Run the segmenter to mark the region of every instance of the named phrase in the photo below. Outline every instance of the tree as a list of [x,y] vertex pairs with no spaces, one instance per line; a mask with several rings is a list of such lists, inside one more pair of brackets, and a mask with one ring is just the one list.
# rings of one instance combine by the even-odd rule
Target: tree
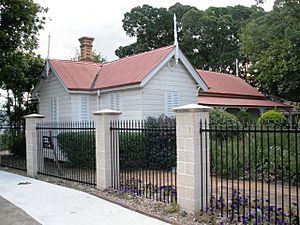
[[182,18],[183,36],[181,45],[183,50],[195,67],[225,73],[235,73],[235,62],[238,58],[240,68],[239,69],[239,76],[246,78],[245,77],[247,65],[249,61],[241,52],[239,48],[239,30],[250,20],[251,20],[265,13],[261,8],[254,6],[250,8],[244,6],[238,5],[233,7],[211,7],[204,11],[193,9],[186,13]]
[[0,4],[0,70],[4,64],[7,64],[7,60],[9,60],[9,57],[17,52],[31,51],[37,47],[38,43],[37,35],[39,30],[42,29],[46,18],[44,17],[40,18],[37,14],[47,12],[47,9],[40,6],[39,4],[35,3],[31,0],[16,0],[12,1],[8,0],[2,0]]
[[179,40],[182,35],[181,20],[182,16],[193,7],[177,3],[168,9],[164,8],[155,8],[151,6],[147,5],[139,6],[134,8],[129,12],[125,13],[123,21],[123,27],[127,35],[131,37],[136,37],[136,42],[130,45],[126,46],[120,46],[115,52],[118,57],[122,57],[130,55],[137,53],[146,51],[165,46],[174,43],[173,29],[173,14],[176,13],[178,22],[178,34]]
[[[96,53],[98,52],[94,51],[92,53],[92,62],[97,63],[103,63],[107,62],[106,56],[105,58],[101,53],[102,52]],[[80,52],[77,48],[76,50],[75,55],[73,58],[70,59],[73,61],[79,61],[81,56],[80,57]]]
[[300,9],[300,0],[277,0],[274,4],[273,10],[264,16],[251,22],[242,30],[241,37],[241,49],[249,58],[251,62],[250,72],[251,76],[250,78],[253,85],[257,86],[262,91],[270,95],[274,95],[289,100],[299,102],[300,98],[299,92],[300,88]]
[[7,91],[6,113],[12,122],[19,123],[23,115],[32,110],[32,106],[28,100],[34,85],[37,81],[43,67],[44,63],[40,56],[36,56],[33,51],[38,45],[37,35],[40,29],[42,29],[46,18],[39,16],[47,12],[47,9],[42,7],[31,0],[16,0],[12,1],[6,0],[2,0],[0,4],[0,82],[1,88]]

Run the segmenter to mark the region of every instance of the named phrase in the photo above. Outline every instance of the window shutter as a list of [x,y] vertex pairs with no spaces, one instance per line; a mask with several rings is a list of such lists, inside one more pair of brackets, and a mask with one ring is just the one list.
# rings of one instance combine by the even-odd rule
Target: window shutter
[[56,97],[54,97],[50,99],[50,118],[51,122],[57,122],[58,120],[58,98]]
[[118,92],[115,96],[115,110],[120,110],[120,95]]
[[82,96],[81,99],[81,121],[88,121],[89,117],[88,104],[88,97],[86,96]]
[[111,94],[111,102],[110,106],[111,105],[110,107],[113,111],[115,108],[115,98],[114,94]]
[[166,91],[165,96],[165,115],[168,116],[174,116],[173,108],[179,106],[180,104],[180,97],[178,92],[174,91]]

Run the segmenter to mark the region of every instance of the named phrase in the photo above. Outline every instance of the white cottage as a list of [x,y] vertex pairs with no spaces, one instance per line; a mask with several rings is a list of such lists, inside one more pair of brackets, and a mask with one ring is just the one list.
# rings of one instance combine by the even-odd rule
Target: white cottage
[[158,116],[162,114],[169,116],[174,116],[173,108],[177,106],[194,103],[212,106],[235,113],[241,110],[247,110],[257,115],[266,109],[276,107],[284,109],[289,109],[286,105],[268,100],[264,95],[238,77],[200,70],[196,71],[178,47],[178,44],[173,45],[138,54],[102,64],[92,63],[91,59],[93,38],[85,37],[78,39],[81,43],[81,61],[59,60],[48,60],[47,69],[43,73],[39,82],[34,91],[33,95],[39,102],[39,113],[45,115],[47,120],[55,122],[60,121],[84,121],[93,120],[92,112],[100,110],[109,109],[122,111],[122,119],[144,119],[150,116]]
[[206,85],[193,67],[177,46],[172,45],[147,52],[131,56],[107,63],[103,64],[97,64],[88,61],[92,51],[92,38],[84,37],[80,39],[81,45],[81,55],[83,60],[79,61],[59,60],[49,60],[49,73],[43,72],[42,76],[32,95],[39,100],[39,113],[45,115],[47,120],[54,121],[79,121],[92,120],[92,112],[108,108],[122,111],[122,119],[144,119],[149,116],[157,116],[163,114],[170,116],[174,115],[172,108],[178,106],[197,102],[198,93],[199,89],[206,91],[207,87]]

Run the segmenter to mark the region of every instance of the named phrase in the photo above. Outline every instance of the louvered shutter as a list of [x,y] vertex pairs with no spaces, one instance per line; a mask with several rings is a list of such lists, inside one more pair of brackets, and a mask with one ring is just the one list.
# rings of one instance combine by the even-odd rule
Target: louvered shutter
[[89,119],[88,103],[88,97],[86,96],[82,96],[81,99],[81,121],[88,121]]
[[50,118],[51,122],[57,122],[58,120],[58,98],[56,97],[52,97],[50,100]]

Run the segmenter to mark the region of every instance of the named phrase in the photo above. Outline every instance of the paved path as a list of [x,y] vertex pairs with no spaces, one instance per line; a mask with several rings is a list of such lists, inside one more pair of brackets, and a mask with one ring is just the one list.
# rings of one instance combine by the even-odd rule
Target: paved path
[[[128,225],[167,225],[167,223],[146,216],[106,201],[86,193],[68,188],[55,185],[26,177],[0,171],[0,195],[18,207],[22,209],[35,220],[44,225],[115,225],[119,225],[123,224]],[[0,222],[2,219],[0,213]]]
[[1,197],[0,198],[0,224],[3,225],[40,225],[40,223],[39,223],[32,218],[22,210],[11,203],[5,199]]

